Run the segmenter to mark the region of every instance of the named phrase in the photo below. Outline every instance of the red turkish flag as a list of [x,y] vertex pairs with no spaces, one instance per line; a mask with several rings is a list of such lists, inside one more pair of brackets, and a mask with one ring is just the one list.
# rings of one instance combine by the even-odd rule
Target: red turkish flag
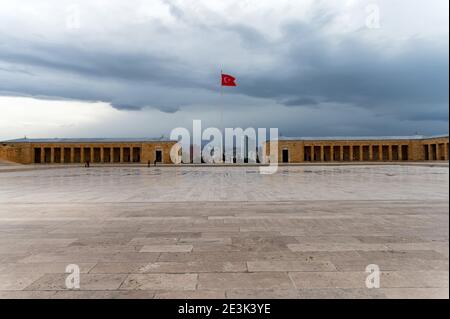
[[237,84],[235,82],[236,79],[232,76],[227,74],[223,74],[222,72],[221,77],[221,85],[224,86],[237,86]]

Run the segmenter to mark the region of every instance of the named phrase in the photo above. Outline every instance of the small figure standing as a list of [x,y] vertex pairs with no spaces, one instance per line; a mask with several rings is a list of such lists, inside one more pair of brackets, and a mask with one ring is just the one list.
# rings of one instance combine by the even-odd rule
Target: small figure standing
[[152,161],[148,160],[147,167],[150,167],[151,162]]
[[90,167],[90,163],[88,159],[85,163],[85,167],[88,168]]

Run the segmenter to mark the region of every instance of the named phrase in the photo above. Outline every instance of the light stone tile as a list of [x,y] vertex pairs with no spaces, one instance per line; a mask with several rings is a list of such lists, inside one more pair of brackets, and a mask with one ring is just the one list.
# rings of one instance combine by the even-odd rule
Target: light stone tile
[[[186,231],[172,232],[164,232],[160,231],[148,232],[145,235],[146,238],[173,238],[171,237],[177,236],[187,238],[197,238],[201,237],[202,233],[200,232],[193,232],[185,230]],[[165,208],[168,209],[170,208]]]
[[[309,288],[366,288],[366,279],[369,273],[352,271],[344,272],[291,272],[289,274],[298,289]],[[380,288],[424,287],[448,287],[448,272],[431,271],[417,272],[382,271],[380,278]]]
[[153,299],[155,294],[155,293],[151,291],[141,290],[130,290],[126,291],[120,290],[101,290],[97,291],[79,290],[66,290],[64,291],[57,291],[49,298],[54,299]]
[[259,273],[199,273],[199,281],[198,288],[201,289],[221,290],[242,289],[292,289],[294,288],[291,281],[286,273],[282,272],[263,272]]
[[[0,287],[5,288],[0,295],[50,297],[56,291],[55,296],[98,298],[143,298],[177,296],[184,297],[230,295],[246,297],[272,296],[276,298],[298,293],[298,297],[376,298],[384,296],[383,290],[389,298],[398,295],[414,296],[428,293],[439,296],[448,286],[448,167],[371,165],[347,166],[287,166],[274,175],[262,177],[249,167],[184,167],[180,168],[96,167],[88,171],[80,168],[33,170],[0,173]],[[109,286],[103,287],[93,278],[87,291],[51,290],[13,291],[31,286],[37,290],[59,286],[50,280],[61,273],[62,266],[70,263],[80,264],[83,279],[85,275],[110,275]],[[368,291],[364,286],[366,265],[374,263],[380,265],[382,288]],[[186,294],[169,275],[197,275],[199,279],[191,282]],[[116,289],[116,275],[124,276],[145,275],[140,282],[129,281],[127,289]],[[192,245],[192,249],[185,252],[166,251],[165,246]],[[251,183],[253,192],[236,192],[236,187]],[[158,247],[158,252],[140,252],[144,246]],[[200,193],[192,189],[193,183],[205,186]],[[225,183],[216,185],[216,176],[221,176]],[[294,282],[299,284],[298,291],[294,291]],[[151,290],[152,284],[162,289]],[[340,277],[340,272],[351,276]],[[200,288],[202,284],[213,289]],[[327,287],[334,284],[341,288]]]
[[120,289],[127,290],[195,290],[197,285],[197,281],[198,275],[196,274],[130,274],[123,283]]
[[302,289],[298,290],[298,294],[300,299],[382,299],[386,297],[381,289],[354,288],[317,288],[315,289]]
[[233,289],[226,291],[226,297],[230,299],[295,299],[299,298],[299,294],[298,294],[297,290],[293,289]]
[[[133,245],[143,245],[141,246],[150,245],[161,245],[174,244],[178,242],[178,238],[176,237],[167,237],[169,238],[161,237],[157,237],[149,238],[145,237],[141,238],[142,237],[138,237],[131,239],[128,244]],[[181,242],[179,243],[185,243],[183,242],[179,241]]]
[[177,245],[146,245],[141,248],[140,252],[191,252],[193,248],[193,245],[186,245],[181,244]]
[[420,243],[426,241],[426,240],[420,238],[415,236],[373,236],[367,235],[365,236],[355,236],[355,238],[359,240],[361,242],[371,244],[382,244],[403,243],[409,243],[411,242],[416,243]]
[[381,277],[380,284],[381,287],[408,288],[408,287],[425,288],[442,288],[449,287],[449,275],[448,271],[403,271],[399,272],[383,272]]
[[[34,274],[38,274],[61,273],[66,273],[66,268],[70,263],[30,263],[32,264],[24,263],[12,263],[10,264],[4,264],[5,267],[1,274],[13,274],[20,275],[21,273]],[[94,263],[79,263],[80,273],[88,273],[96,264]]]
[[[203,244],[210,244],[227,245],[231,245],[232,241],[230,237],[201,237],[199,238],[180,238],[178,242],[181,244],[185,244],[187,243],[192,244],[196,244],[200,243]],[[202,233],[202,236],[206,234]]]
[[73,253],[69,252],[53,253],[40,253],[20,259],[20,263],[36,263],[63,262],[77,264],[81,263],[112,262],[149,262],[156,261],[160,254],[158,253],[132,252],[115,252],[105,253],[81,252]]
[[330,262],[335,265],[340,264],[340,265],[355,264],[359,264],[357,265],[363,264],[367,265],[371,263],[366,259],[358,252],[354,251],[319,251],[321,252],[314,251],[309,252],[294,252],[295,259],[307,261],[309,262],[314,261]]
[[326,244],[331,243],[361,243],[361,241],[355,237],[342,235],[343,236],[296,236],[295,239],[298,243],[303,244],[313,244],[322,243]]
[[[436,270],[449,271],[449,264],[448,260],[434,260],[412,259],[408,259],[400,260],[396,259],[392,260],[388,259],[381,259],[376,261],[376,263],[382,271],[421,271]],[[361,263],[357,262],[353,263],[343,263],[335,262],[334,264],[338,271],[359,271],[364,270],[370,262]]]
[[335,271],[336,267],[330,262],[302,261],[292,260],[290,261],[248,261],[247,263],[248,271],[251,272],[277,271],[284,271],[288,272],[297,271]]
[[243,272],[247,271],[246,263],[242,262],[216,262],[194,261],[188,262],[162,262],[150,263],[144,266],[139,269],[139,273],[191,273],[214,272]]
[[138,262],[140,263],[130,262],[98,262],[88,273],[94,274],[98,273],[103,274],[124,274],[139,273],[141,268],[145,267],[148,263]]
[[[88,173],[82,167],[73,167],[62,169],[29,170],[17,172],[0,172],[2,181],[0,185],[0,203],[56,203],[67,202],[72,203],[169,202],[224,201],[233,202],[283,201],[362,200],[414,200],[418,198],[425,200],[448,200],[448,166],[438,167],[401,165],[384,165],[332,166],[320,165],[318,166],[288,166],[268,178],[261,178],[261,174],[255,174],[254,168],[244,166],[236,167],[164,167],[149,168],[145,167],[91,167]],[[252,192],[235,192],[236,185],[247,185],[252,184]],[[197,185],[202,185],[202,192],[192,192],[193,181]],[[224,183],[217,184],[217,176],[223,177]],[[224,212],[217,213],[223,216]]]
[[189,253],[162,253],[158,259],[158,261],[183,262],[195,261],[200,260],[208,262],[224,262],[228,261],[233,262],[260,260],[278,260],[282,259],[295,260],[301,258],[301,257],[289,251],[285,252],[277,251],[265,251],[261,252],[243,251],[210,251],[194,252],[196,251]]
[[[98,245],[124,245],[129,243],[134,236],[134,234],[124,234],[116,232],[115,236],[107,236],[106,234],[80,238],[69,245],[69,247],[75,246]],[[141,245],[139,242],[137,245]]]
[[56,293],[56,291],[24,291],[20,290],[14,291],[1,291],[0,289],[0,299],[49,299],[53,297]]
[[368,274],[363,272],[290,272],[289,275],[295,285],[295,287],[299,289],[312,288],[366,288],[365,281]]
[[381,244],[367,244],[359,243],[361,244],[353,243],[321,243],[323,244],[317,243],[311,244],[305,243],[307,244],[288,244],[287,247],[294,252],[323,251],[370,251],[389,250],[388,246]]
[[5,290],[21,290],[25,288],[41,277],[42,273],[0,273],[0,291]]
[[449,249],[449,243],[447,242],[435,242],[419,243],[414,242],[410,243],[392,243],[386,244],[390,249],[395,250],[401,251],[412,250],[434,250],[438,252],[443,251],[448,251]]
[[10,253],[0,254],[0,263],[8,264],[9,263],[15,263],[20,261],[31,256],[32,254],[33,253],[25,252],[27,253],[19,252],[8,252]]
[[387,251],[358,251],[358,254],[363,258],[370,263],[377,263],[385,260],[390,261],[401,261],[426,260],[448,260],[448,258],[441,254],[435,251],[431,250],[389,250]]
[[[117,290],[121,284],[125,279],[127,275],[123,274],[80,274],[80,290]],[[67,274],[46,274],[25,288],[25,290],[68,290],[66,286],[66,282]]]
[[154,299],[225,299],[225,292],[221,291],[201,290],[190,291],[186,290],[182,291],[178,291],[174,290],[175,291],[159,292],[155,294]]
[[396,299],[449,299],[449,288],[386,288],[384,289],[379,289],[387,298]]

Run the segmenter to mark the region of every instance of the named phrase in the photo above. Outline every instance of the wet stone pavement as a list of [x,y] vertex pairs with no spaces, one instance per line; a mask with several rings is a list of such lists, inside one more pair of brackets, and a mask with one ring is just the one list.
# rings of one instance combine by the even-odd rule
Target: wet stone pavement
[[[448,298],[449,250],[449,204],[448,167],[371,165],[367,166],[339,166],[283,167],[274,175],[260,175],[256,167],[92,167],[88,169],[76,167],[52,169],[0,172],[0,298]],[[377,264],[381,271],[379,288],[367,289],[365,268],[370,264]],[[80,268],[80,289],[67,289],[65,270],[70,263]]]

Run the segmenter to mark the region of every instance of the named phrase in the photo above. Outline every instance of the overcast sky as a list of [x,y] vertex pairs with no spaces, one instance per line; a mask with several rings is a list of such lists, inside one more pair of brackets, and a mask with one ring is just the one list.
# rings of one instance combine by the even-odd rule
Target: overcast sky
[[[315,136],[443,134],[448,132],[449,0],[312,1],[300,0],[203,0],[122,0],[67,1],[63,0],[0,0],[0,139],[27,137],[153,137],[170,134],[171,129],[179,126],[191,128],[193,119],[201,119],[205,127],[221,125],[221,111],[225,127],[277,127],[283,136]],[[237,77],[238,87],[220,89],[220,70]]]

